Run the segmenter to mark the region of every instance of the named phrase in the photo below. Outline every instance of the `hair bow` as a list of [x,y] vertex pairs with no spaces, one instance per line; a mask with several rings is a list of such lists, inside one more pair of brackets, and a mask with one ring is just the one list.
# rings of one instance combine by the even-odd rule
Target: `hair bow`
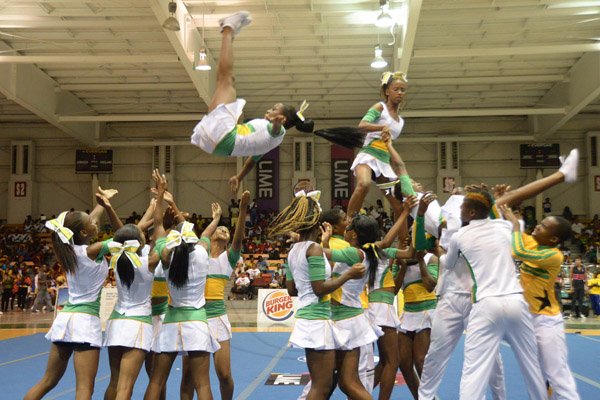
[[199,240],[193,229],[194,224],[189,222],[184,222],[180,232],[174,229],[167,235],[166,244],[166,248],[172,249],[182,244],[182,242],[196,244]]
[[108,248],[111,254],[110,267],[114,269],[116,268],[119,259],[124,253],[134,266],[134,267],[139,268],[142,264],[141,260],[137,253],[141,243],[137,240],[127,240],[123,243],[112,241],[108,243]]
[[307,193],[303,189],[295,194],[295,197],[308,197],[313,199],[317,204],[320,213],[322,210],[319,202],[321,195],[321,191],[317,190],[311,191]]
[[377,259],[380,259],[378,250],[378,246],[374,243],[367,243],[362,246],[363,249],[368,250],[369,248],[372,249]]
[[406,76],[403,72],[398,71],[394,72],[387,71],[382,74],[381,82],[381,86],[387,85],[390,84],[393,79],[398,79],[405,83],[408,83]]
[[55,219],[50,220],[45,223],[45,227],[57,233],[61,241],[66,244],[70,243],[73,236],[73,231],[70,229],[64,226],[64,221],[68,211],[63,212]]
[[304,122],[305,120],[305,118],[303,114],[309,106],[311,104],[304,100],[303,101],[299,109],[296,113],[296,114],[301,121]]

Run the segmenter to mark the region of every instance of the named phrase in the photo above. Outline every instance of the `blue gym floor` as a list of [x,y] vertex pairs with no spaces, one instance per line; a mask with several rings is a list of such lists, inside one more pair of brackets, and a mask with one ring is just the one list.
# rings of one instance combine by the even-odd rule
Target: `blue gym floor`
[[[288,333],[234,333],[232,341],[232,366],[235,383],[237,399],[273,399],[282,400],[295,399],[301,392],[303,386],[266,386],[265,382],[271,372],[288,373],[301,373],[307,371],[307,365],[298,358],[304,355],[302,350],[287,348]],[[0,341],[0,399],[21,399],[26,392],[42,375],[46,364],[49,344],[41,334]],[[569,355],[571,368],[576,378],[578,389],[582,399],[600,399],[600,337],[568,334]],[[516,362],[509,347],[505,345],[500,347],[504,360],[508,399],[527,399],[525,388]],[[439,392],[441,399],[457,399],[462,362],[462,340],[454,353]],[[75,376],[71,365],[57,387],[47,395],[44,399],[72,399],[75,391]],[[97,375],[94,399],[102,399],[109,379],[107,352],[103,350]],[[181,361],[176,361],[172,370],[168,384],[167,395],[168,399],[178,399]],[[134,390],[133,399],[142,399],[148,380],[143,368]],[[392,399],[407,399],[411,397],[406,385],[396,387]],[[219,398],[217,377],[212,372],[211,377],[214,399]],[[346,398],[337,390],[331,399],[342,399]]]

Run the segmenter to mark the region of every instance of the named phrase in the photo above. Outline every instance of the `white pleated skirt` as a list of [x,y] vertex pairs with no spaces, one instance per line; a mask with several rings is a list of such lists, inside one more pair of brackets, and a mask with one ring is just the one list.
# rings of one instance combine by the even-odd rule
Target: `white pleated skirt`
[[289,341],[292,347],[299,348],[319,350],[332,350],[345,346],[348,341],[348,333],[337,328],[333,321],[329,319],[312,320],[297,318],[291,335]]
[[398,179],[398,177],[392,168],[390,164],[381,161],[376,158],[370,154],[363,152],[359,152],[355,158],[351,167],[351,170],[354,171],[357,165],[368,165],[371,169],[375,177],[383,176],[387,178],[391,181]]
[[180,353],[192,351],[200,351],[213,353],[220,349],[220,345],[214,336],[210,332],[207,322],[199,321],[186,321],[182,322],[162,323],[158,340],[157,352],[176,352]]
[[44,336],[49,340],[53,342],[82,343],[88,343],[93,347],[102,347],[102,330],[99,317],[91,314],[76,312],[68,312],[60,311],[52,325],[49,332]]
[[113,346],[120,346],[140,349],[146,351],[150,351],[152,347],[153,335],[153,325],[132,319],[119,318],[121,319],[109,319],[107,322],[104,341],[103,345],[106,347]]
[[207,319],[208,323],[209,329],[211,333],[216,339],[219,342],[230,340],[232,337],[232,330],[230,322],[226,313],[220,316]]
[[411,312],[405,311],[400,319],[400,326],[398,330],[405,333],[408,332],[419,332],[425,329],[431,329],[432,325],[433,318],[435,313],[435,309],[430,310],[426,310],[417,312]]
[[348,335],[348,338],[346,344],[338,349],[343,350],[351,350],[375,342],[379,337],[383,335],[383,330],[378,326],[372,323],[368,317],[364,313],[353,317],[336,321],[334,321],[335,326],[341,331]]
[[220,104],[212,111],[203,117],[201,121],[195,126],[191,139],[191,143],[200,148],[209,154],[213,153],[217,145],[225,136],[228,133],[234,129],[246,103],[245,99],[237,99],[234,103]]
[[397,312],[393,305],[385,303],[370,302],[368,307],[368,311],[367,315],[370,320],[374,324],[380,327],[389,327],[397,329],[400,324],[397,314]]

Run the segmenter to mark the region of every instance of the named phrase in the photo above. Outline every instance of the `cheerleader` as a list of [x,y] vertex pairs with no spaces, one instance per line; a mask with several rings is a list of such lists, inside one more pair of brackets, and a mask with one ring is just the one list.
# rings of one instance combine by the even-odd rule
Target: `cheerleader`
[[100,294],[108,272],[108,265],[104,257],[109,254],[108,241],[90,244],[98,234],[98,221],[104,208],[114,229],[118,229],[121,224],[109,201],[117,192],[116,190],[104,190],[100,188],[96,196],[98,204],[90,214],[81,211],[63,212],[55,219],[46,222],[46,227],[53,231],[52,242],[56,256],[66,274],[69,291],[69,300],[54,321],[46,337],[52,342],[44,377],[24,395],[26,400],[40,399],[58,383],[64,374],[70,358],[74,352],[74,367],[76,374],[76,399],[90,399],[94,389],[94,382],[98,367],[100,348],[102,344],[102,333],[99,315],[100,301]]
[[[403,211],[399,218],[383,239],[378,242],[379,232],[379,225],[373,218],[361,215],[356,215],[347,227],[344,238],[352,247],[340,250],[333,250],[325,249],[327,257],[335,262],[344,263],[348,265],[361,262],[368,266],[369,274],[368,284],[369,292],[369,304],[368,315],[371,323],[379,327],[383,332],[377,340],[380,358],[380,363],[377,368],[375,381],[381,383],[379,399],[389,399],[393,388],[396,371],[398,367],[397,328],[399,324],[393,305],[395,287],[389,266],[389,259],[403,259],[411,256],[411,249],[403,251],[389,247],[405,222],[411,207],[416,204],[416,198],[411,195],[404,204]],[[331,226],[326,224],[326,234],[330,234]],[[375,331],[380,334],[380,330]]]
[[159,399],[162,388],[165,384],[174,360],[179,352],[187,352],[194,385],[199,398],[212,399],[209,374],[209,355],[219,349],[219,344],[210,333],[207,322],[204,292],[208,269],[208,244],[204,241],[200,241],[193,231],[193,224],[186,222],[181,223],[164,238],[162,203],[167,184],[165,176],[154,170],[153,177],[156,183],[157,195],[157,204],[154,217],[156,230],[154,237],[159,238],[155,245],[155,250],[159,254],[169,287],[171,303],[166,313],[158,339],[157,350],[158,354],[144,399]]
[[110,267],[115,270],[116,276],[118,295],[117,303],[107,323],[104,346],[108,347],[109,359],[111,371],[111,381],[104,396],[105,400],[114,399],[130,399],[134,385],[147,353],[152,349],[153,329],[152,321],[151,288],[153,283],[155,270],[160,261],[157,253],[151,250],[144,255],[141,253],[145,246],[145,235],[139,227],[133,224],[127,224],[116,231],[112,240],[108,245],[111,255]]
[[403,101],[407,86],[407,80],[402,72],[387,72],[382,75],[380,93],[384,100],[372,106],[359,124],[359,128],[367,132],[362,148],[356,157],[351,167],[356,178],[356,186],[348,206],[348,215],[352,216],[359,211],[364,200],[369,190],[372,180],[376,179],[395,212],[399,215],[401,211],[401,206],[398,200],[394,198],[390,189],[399,181],[402,186],[402,192],[406,195],[414,194],[410,180],[403,162],[391,144],[391,140],[397,139],[401,133],[404,123],[403,119],[398,115],[398,110]]
[[[224,226],[217,226],[221,215],[221,208],[217,203],[213,203],[213,220],[203,233],[201,237],[210,237],[210,252],[208,276],[205,291],[206,303],[205,307],[208,319],[208,325],[212,335],[216,338],[221,347],[213,354],[214,364],[220,387],[221,398],[232,400],[234,390],[234,383],[231,370],[230,342],[232,335],[231,325],[228,318],[225,303],[225,288],[241,255],[242,243],[244,239],[245,227],[242,223],[237,224],[231,245],[228,249],[230,237],[229,229]],[[182,398],[193,399],[193,388],[187,376],[189,372],[187,357],[184,357],[182,380],[181,386]],[[250,191],[244,191],[240,203],[240,221],[244,221],[250,200]]]
[[331,268],[325,259],[323,249],[316,241],[320,232],[319,218],[320,208],[318,201],[301,192],[297,194],[292,203],[276,217],[269,233],[273,237],[291,232],[299,233],[299,241],[295,243],[288,253],[288,267],[286,271],[286,286],[291,296],[297,295],[299,299],[299,308],[296,314],[296,322],[289,341],[293,347],[304,348],[308,367],[312,381],[312,386],[308,395],[310,399],[327,399],[332,386],[336,361],[335,349],[347,344],[348,338],[335,325],[331,319],[330,294],[350,279],[360,279],[365,273],[364,265],[355,264],[341,275],[331,279]]

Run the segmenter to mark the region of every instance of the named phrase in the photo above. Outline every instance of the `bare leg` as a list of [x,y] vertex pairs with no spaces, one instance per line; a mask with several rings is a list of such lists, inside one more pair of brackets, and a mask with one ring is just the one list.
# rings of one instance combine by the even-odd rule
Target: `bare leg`
[[339,379],[338,384],[341,390],[350,398],[354,400],[371,400],[372,396],[365,389],[360,380],[358,373],[358,368],[360,352],[359,347],[350,351],[342,351],[336,350],[336,361]]
[[417,333],[415,333],[413,345],[413,362],[418,375],[420,377],[422,373],[425,357],[429,349],[430,341],[430,337],[431,329],[424,329]]
[[381,370],[380,379],[379,381],[380,385],[379,400],[386,400],[390,398],[394,386],[396,373],[399,363],[398,336],[396,329],[389,327],[382,327],[384,335],[379,338],[377,342],[379,351]]
[[500,206],[504,204],[511,207],[519,205],[523,201],[532,198],[550,188],[564,182],[564,174],[558,171],[549,176],[540,179],[518,188],[505,193],[503,196],[496,200],[496,205]]
[[[157,353],[151,351],[151,352],[147,353],[145,359],[145,367],[148,378],[151,378],[152,374],[152,372],[156,357],[157,357]],[[160,400],[166,400],[166,385],[163,385],[163,387],[160,396]]]
[[356,182],[356,186],[350,199],[348,206],[347,215],[352,218],[356,214],[359,212],[365,198],[370,188],[372,180],[371,178],[372,172],[371,168],[366,165],[362,164],[355,167]]
[[171,353],[160,353],[155,357],[152,375],[144,397],[145,400],[156,400],[160,398],[161,391],[167,380],[173,363],[177,355],[176,351]]
[[[403,207],[403,203],[399,200],[392,194],[390,194],[385,191],[383,191],[386,198],[390,204],[392,208],[394,221],[396,221],[400,216],[402,212]],[[405,221],[401,228],[398,236],[399,242],[399,246],[401,246],[404,240],[409,237],[408,228],[408,221]]]
[[119,379],[120,367],[121,362],[121,358],[123,354],[123,348],[118,346],[110,346],[108,348],[109,362],[111,374],[109,384],[105,392],[104,396],[104,400],[115,400],[117,393],[117,387]]
[[216,373],[219,380],[221,399],[226,400],[231,400],[233,397],[234,387],[234,383],[231,372],[230,347],[230,340],[220,342],[221,348],[213,354]]
[[90,400],[94,391],[95,379],[98,367],[100,350],[99,348],[89,348],[91,349],[75,350],[74,353],[74,366],[76,378],[76,400]]
[[55,387],[62,377],[68,365],[69,358],[71,357],[73,350],[70,346],[57,345],[53,343],[51,346],[45,373],[41,380],[26,393],[24,400],[35,400],[40,399],[52,389]]
[[180,386],[180,400],[193,400],[194,396],[194,389],[193,374],[191,373],[189,361],[189,356],[185,355],[187,356],[182,356],[182,374]]
[[193,352],[189,352],[189,358],[188,360],[191,373],[193,377],[193,382],[198,398],[204,400],[212,400],[213,398],[210,385],[210,377],[209,373],[210,365],[210,352],[195,351]]
[[330,350],[318,351],[311,349],[305,349],[308,367],[311,377],[311,389],[307,396],[307,400],[324,400],[328,398],[333,381],[333,378],[335,366],[335,350]]
[[131,398],[134,386],[145,358],[146,352],[140,349],[130,348],[122,348],[122,352],[118,382],[116,400],[127,400]]
[[419,380],[414,369],[413,351],[414,341],[413,343],[414,336],[414,332],[406,332],[408,333],[398,332],[399,361],[400,360],[399,366],[405,381],[406,381],[408,387],[412,394],[414,399],[418,399],[418,392]]
[[210,104],[208,110],[209,113],[220,104],[224,103],[226,104],[234,102],[236,99],[236,90],[234,86],[233,63],[234,59],[233,54],[233,45],[234,31],[229,27],[224,27],[222,34],[222,42],[220,50],[217,72],[216,87]]

